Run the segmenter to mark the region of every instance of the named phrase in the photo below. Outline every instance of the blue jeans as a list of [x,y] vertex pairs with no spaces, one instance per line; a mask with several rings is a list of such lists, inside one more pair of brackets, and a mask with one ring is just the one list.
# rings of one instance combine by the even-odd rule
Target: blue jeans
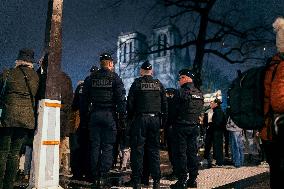
[[230,143],[232,157],[234,166],[237,167],[239,167],[243,165],[244,159],[244,145],[242,139],[242,132],[240,131],[234,132],[236,131],[229,131]]

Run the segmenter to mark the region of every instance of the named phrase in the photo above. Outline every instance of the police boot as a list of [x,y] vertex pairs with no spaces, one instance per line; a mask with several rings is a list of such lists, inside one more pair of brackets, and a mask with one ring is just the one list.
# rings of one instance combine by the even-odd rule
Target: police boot
[[166,179],[172,181],[177,180],[177,176],[173,173],[172,173],[166,177]]
[[180,180],[178,180],[175,184],[171,184],[170,187],[172,189],[187,189],[187,185],[186,181]]
[[98,177],[95,181],[91,186],[92,189],[101,189],[106,188],[106,183],[107,183],[105,178],[100,178],[102,177],[99,178]]
[[192,188],[197,188],[197,182],[194,180],[189,180],[191,179],[187,180],[187,187]]
[[143,183],[144,187],[148,187],[150,185],[149,180],[149,178],[142,178],[141,183],[142,185]]
[[153,189],[160,189],[160,180],[154,180],[153,185]]
[[123,184],[124,186],[128,187],[132,187],[134,182],[132,179],[128,181]]
[[99,178],[95,179],[95,180],[91,186],[92,189],[99,189],[100,187],[100,178]]
[[133,189],[137,188],[135,189],[141,189],[142,188],[142,184],[139,183],[141,182],[132,179],[130,180],[129,181],[124,183],[124,186],[129,187],[133,187]]
[[112,186],[110,179],[106,176],[105,176],[101,178],[100,183],[100,188],[104,189],[109,188]]
[[139,183],[135,182],[134,184],[133,182],[133,189],[142,189],[142,185]]

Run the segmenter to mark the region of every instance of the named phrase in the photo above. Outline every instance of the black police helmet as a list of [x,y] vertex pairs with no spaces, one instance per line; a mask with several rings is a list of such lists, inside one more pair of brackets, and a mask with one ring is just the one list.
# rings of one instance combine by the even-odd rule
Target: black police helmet
[[171,88],[167,88],[165,89],[166,93],[169,93],[174,94],[176,90],[177,89]]
[[113,61],[113,59],[111,55],[112,54],[106,53],[102,53],[100,56],[100,61],[105,60],[109,60]]
[[90,68],[90,72],[92,72],[92,73],[98,70],[98,67],[94,65]]
[[192,70],[188,69],[183,69],[179,71],[179,76],[184,75],[185,75],[191,78],[192,79],[196,78],[195,77],[195,74]]
[[146,61],[141,65],[141,69],[148,70],[152,70],[152,65],[148,62],[150,61]]

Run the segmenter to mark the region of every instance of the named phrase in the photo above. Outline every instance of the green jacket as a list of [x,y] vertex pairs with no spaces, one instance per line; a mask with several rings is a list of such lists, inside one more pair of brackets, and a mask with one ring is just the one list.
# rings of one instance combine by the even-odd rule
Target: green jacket
[[4,82],[7,77],[7,81],[5,91],[5,95],[2,97],[4,105],[4,113],[2,123],[2,127],[18,127],[30,129],[35,129],[34,98],[37,92],[39,84],[39,79],[37,74],[32,68],[21,66],[21,67],[26,74],[33,98],[33,105],[32,103],[28,87],[27,86],[22,72],[19,67],[13,68],[9,70],[4,71],[0,76],[0,88],[2,88]]

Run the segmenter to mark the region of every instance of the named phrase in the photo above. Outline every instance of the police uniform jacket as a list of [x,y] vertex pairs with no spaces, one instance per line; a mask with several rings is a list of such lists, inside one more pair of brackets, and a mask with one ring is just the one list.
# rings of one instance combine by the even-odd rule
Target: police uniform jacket
[[175,108],[176,112],[175,119],[175,123],[178,124],[191,125],[195,125],[199,123],[199,117],[201,113],[204,102],[203,100],[203,96],[202,92],[198,89],[191,83],[184,83],[186,84],[182,85],[178,92],[174,97]]
[[79,111],[82,110],[82,102],[81,104],[83,97],[82,99],[83,87],[84,83],[80,83],[76,88],[74,94],[74,96],[72,104],[72,110],[76,111],[79,110]]
[[161,113],[166,115],[167,113],[167,100],[165,90],[163,86],[159,80],[158,79],[154,79],[153,77],[149,75],[145,75],[145,76],[137,78],[135,80],[131,86],[129,92],[127,100],[127,110],[129,118],[132,119],[135,114],[138,115],[142,113],[149,113],[156,114]]
[[84,82],[81,82],[76,88],[74,94],[74,96],[72,104],[72,110],[74,111],[78,111],[79,113],[79,124],[81,128],[86,128],[86,127],[88,123],[89,118],[88,114],[84,114],[84,102],[85,98],[83,96],[83,92]]
[[[175,108],[174,97],[170,98],[172,97],[167,97],[168,107],[168,115],[167,124],[168,128],[170,125],[171,127],[174,122],[175,117],[174,117],[176,112]],[[174,95],[176,95],[176,90],[175,93]]]
[[[5,111],[3,119],[2,126],[7,127],[19,127],[29,129],[35,129],[35,122],[34,111],[35,107],[34,99],[38,89],[39,83],[39,78],[35,70],[31,68],[25,66],[20,66],[18,67],[4,71],[0,76],[0,90],[2,89],[4,82],[7,77],[7,81],[5,89],[5,93],[4,97],[1,97],[3,101],[5,107]],[[26,75],[31,90],[31,94],[30,93],[25,81],[24,75],[20,69],[20,67],[22,68]],[[33,98],[33,104],[31,98],[32,94]]]
[[123,114],[126,114],[126,101],[125,97],[126,93],[123,83],[120,77],[116,73],[104,68],[101,68],[84,81],[83,94],[83,98],[85,98],[84,103],[83,114],[88,114],[90,110],[90,112],[98,110],[104,110],[116,112]]

